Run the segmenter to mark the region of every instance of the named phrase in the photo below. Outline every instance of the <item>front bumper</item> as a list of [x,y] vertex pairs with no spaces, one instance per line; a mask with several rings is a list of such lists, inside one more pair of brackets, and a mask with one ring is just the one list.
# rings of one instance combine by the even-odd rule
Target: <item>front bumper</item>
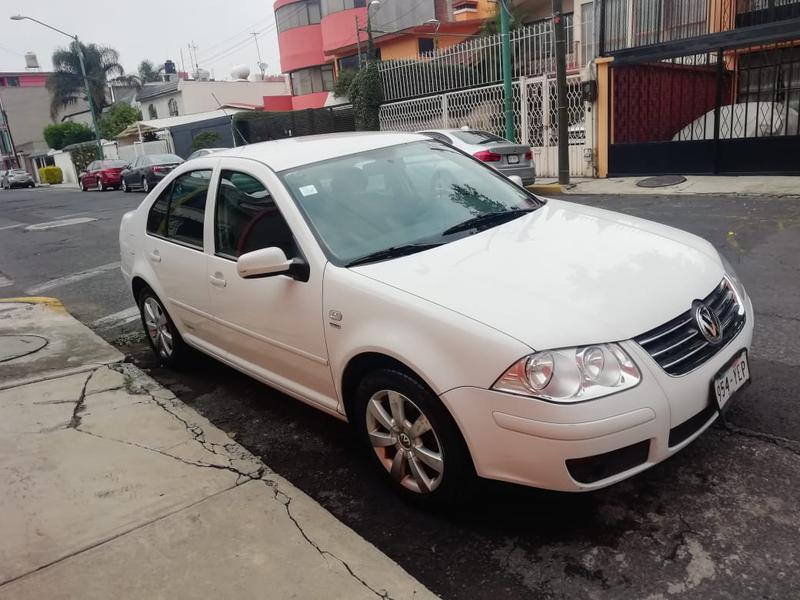
[[[641,347],[630,341],[621,344],[642,370],[642,381],[634,388],[598,399],[575,404],[560,404],[496,391],[470,387],[457,388],[442,394],[442,399],[457,422],[470,450],[477,473],[482,477],[548,489],[566,491],[586,491],[607,486],[632,476],[670,457],[690,443],[711,425],[718,415],[716,409],[710,410],[710,381],[741,350],[750,348],[754,322],[752,304],[747,299],[747,320],[743,329],[730,343],[709,360],[691,373],[680,377],[669,376]],[[584,477],[587,470],[597,474],[597,461],[608,463],[610,476]],[[673,445],[669,442],[672,431]]]

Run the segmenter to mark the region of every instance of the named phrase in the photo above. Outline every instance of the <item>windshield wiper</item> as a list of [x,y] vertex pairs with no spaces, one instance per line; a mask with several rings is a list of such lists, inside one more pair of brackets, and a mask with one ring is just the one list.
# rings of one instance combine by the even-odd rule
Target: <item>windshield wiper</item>
[[511,220],[535,210],[535,208],[527,208],[523,209],[514,209],[507,211],[486,213],[477,216],[455,225],[443,231],[442,235],[449,235],[455,233],[464,231],[483,226],[488,226]]
[[392,247],[374,252],[348,262],[345,266],[350,267],[388,259],[395,258],[412,254],[436,247],[441,246],[441,242],[433,243],[418,243],[401,245]]

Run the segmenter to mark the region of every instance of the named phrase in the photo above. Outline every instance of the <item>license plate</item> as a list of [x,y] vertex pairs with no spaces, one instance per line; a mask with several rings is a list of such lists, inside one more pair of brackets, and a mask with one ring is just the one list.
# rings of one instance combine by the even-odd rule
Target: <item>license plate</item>
[[518,164],[520,161],[519,156],[515,155],[508,155],[507,158],[509,164]]
[[720,409],[727,403],[732,394],[744,386],[750,379],[749,367],[746,352],[742,352],[723,370],[716,376],[713,382],[714,391],[718,405]]

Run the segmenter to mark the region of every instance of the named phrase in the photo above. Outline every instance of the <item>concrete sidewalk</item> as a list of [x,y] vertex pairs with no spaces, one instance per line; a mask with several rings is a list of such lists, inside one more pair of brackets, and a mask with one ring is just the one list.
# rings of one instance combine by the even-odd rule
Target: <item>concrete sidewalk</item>
[[560,194],[576,194],[585,195],[592,194],[615,195],[689,195],[704,194],[727,195],[784,196],[800,196],[800,176],[686,176],[686,181],[663,187],[641,187],[636,184],[650,177],[600,178],[572,178],[569,186],[559,186],[556,178],[544,178],[537,180],[536,184],[527,187],[533,192],[545,195]]
[[103,599],[228,597],[247,598],[434,598],[432,594],[396,564],[190,408],[135,367],[120,361],[121,355],[54,303],[40,301],[0,303],[0,387],[0,548],[0,599],[78,598]]

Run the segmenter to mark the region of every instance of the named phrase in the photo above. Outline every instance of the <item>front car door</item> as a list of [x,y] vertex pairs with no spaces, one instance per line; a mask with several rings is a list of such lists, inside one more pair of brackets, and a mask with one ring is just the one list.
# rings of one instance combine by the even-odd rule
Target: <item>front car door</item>
[[[240,368],[302,400],[309,401],[334,413],[338,403],[327,356],[322,319],[322,280],[326,261],[303,219],[277,176],[260,162],[223,157],[214,197],[213,230],[206,233],[206,244],[213,244],[213,253],[209,256],[208,273],[215,344],[223,348]],[[289,258],[300,258],[309,264],[310,275],[306,282],[285,275],[245,280],[237,272],[237,258],[242,254],[267,247],[280,247]]]
[[84,187],[89,188],[93,187],[95,184],[95,180],[94,175],[98,161],[92,161],[85,169],[85,170],[81,176],[81,181]]
[[156,291],[183,335],[190,343],[207,335],[209,303],[207,280],[207,257],[204,251],[204,227],[205,213],[212,173],[212,166],[182,173],[166,186],[151,205],[148,215],[145,240],[145,255],[155,273],[158,287]]

